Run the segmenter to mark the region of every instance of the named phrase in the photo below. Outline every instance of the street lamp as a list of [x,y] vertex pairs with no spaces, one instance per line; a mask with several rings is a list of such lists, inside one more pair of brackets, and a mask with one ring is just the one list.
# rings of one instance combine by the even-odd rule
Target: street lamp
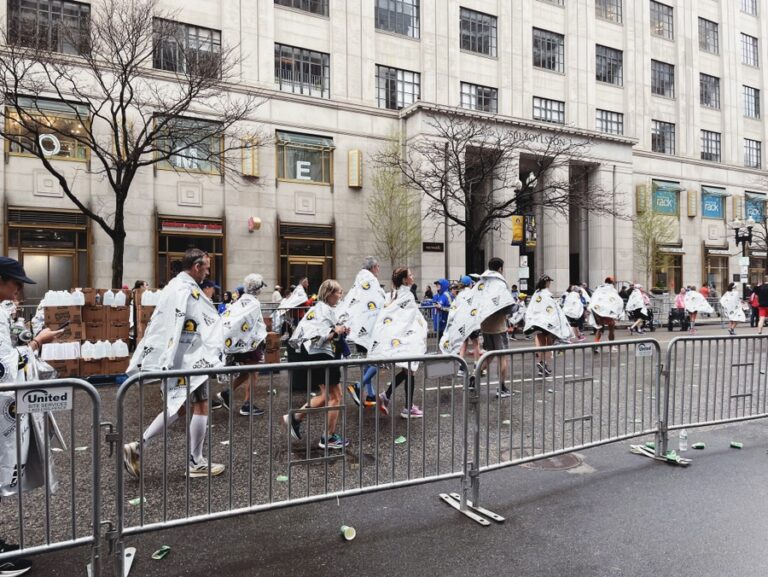
[[752,243],[752,230],[756,223],[750,216],[745,222],[738,219],[735,220],[730,224],[734,231],[736,245],[742,244],[742,256],[747,256],[747,246]]

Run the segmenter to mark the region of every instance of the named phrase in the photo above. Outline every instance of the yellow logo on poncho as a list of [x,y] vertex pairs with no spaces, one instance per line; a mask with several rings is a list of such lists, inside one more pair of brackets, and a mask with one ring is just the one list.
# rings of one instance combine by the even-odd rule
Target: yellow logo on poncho
[[539,295],[538,295],[535,300],[538,304],[539,303],[542,301],[542,297]]
[[369,290],[370,288],[370,283],[366,281],[361,284],[361,288],[364,290]]
[[478,309],[474,308],[476,309],[472,309],[470,313],[471,316],[477,316],[478,313]]
[[385,317],[382,322],[383,322],[384,325],[388,325],[392,323],[392,318],[390,317]]
[[246,322],[244,322],[241,326],[241,331],[243,332],[247,332],[250,328],[249,324]]
[[374,302],[368,302],[367,306],[369,311],[370,309],[371,311],[376,310],[376,306]]
[[196,332],[197,330],[197,322],[191,319],[186,319],[184,323],[183,331],[188,332]]
[[545,308],[547,314],[551,314],[554,310],[552,306],[547,306],[546,309]]
[[315,318],[315,312],[313,311],[309,311],[311,312],[307,313],[306,318],[307,320],[311,320]]
[[225,346],[227,347],[231,347],[232,343],[232,339],[231,338],[227,338],[225,341]]
[[191,293],[191,295],[194,299],[198,300],[200,296],[200,292],[197,289],[193,289]]
[[391,346],[394,348],[396,348],[400,346],[401,345],[401,341],[398,339],[396,338],[391,340]]
[[484,290],[485,286],[485,283],[482,282],[477,285],[477,290],[480,291]]

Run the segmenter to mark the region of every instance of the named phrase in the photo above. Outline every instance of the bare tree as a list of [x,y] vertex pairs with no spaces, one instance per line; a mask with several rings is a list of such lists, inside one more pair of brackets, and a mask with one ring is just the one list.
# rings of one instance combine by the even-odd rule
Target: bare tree
[[[184,26],[174,22],[174,13],[160,11],[157,0],[102,0],[92,4],[87,19],[60,20],[55,29],[42,34],[17,13],[9,13],[8,27],[1,33],[3,46],[0,52],[0,89],[3,107],[0,133],[10,144],[11,150],[36,156],[48,172],[55,177],[68,199],[110,237],[113,243],[112,286],[121,286],[126,232],[124,222],[125,207],[134,179],[143,168],[160,166],[179,171],[205,171],[225,177],[227,167],[241,160],[242,149],[260,145],[260,134],[246,132],[242,126],[262,101],[260,96],[232,90],[240,59],[236,48],[222,46],[211,37],[189,41]],[[98,209],[86,201],[56,157],[65,146],[82,154],[88,171],[107,183],[114,196],[114,205]],[[58,122],[62,115],[71,122]]]
[[[366,215],[374,240],[376,253],[387,258],[392,268],[399,264],[407,264],[408,259],[419,253],[421,240],[421,220],[418,195],[403,184],[401,173],[397,168],[390,165],[374,164],[372,172],[372,182],[375,193],[369,198]],[[384,148],[384,155],[388,158],[397,157],[400,153],[400,148],[397,140],[390,140]]]
[[659,251],[660,246],[672,242],[676,236],[676,226],[672,217],[656,213],[649,207],[635,219],[634,233],[636,258],[635,263],[638,269],[644,271],[645,277],[645,286],[651,288],[652,275],[653,271],[665,267],[669,262],[671,257]]
[[596,214],[621,214],[622,204],[616,202],[613,191],[603,189],[590,179],[588,170],[570,170],[582,164],[582,169],[594,164],[589,158],[592,142],[589,137],[569,134],[565,127],[554,125],[546,131],[538,131],[501,123],[495,118],[482,118],[460,111],[446,110],[431,113],[427,122],[433,134],[408,141],[404,155],[387,150],[376,157],[378,164],[398,169],[408,187],[419,192],[426,200],[426,215],[462,231],[465,237],[467,270],[480,270],[484,263],[479,262],[484,239],[489,232],[499,230],[511,215],[525,213],[534,214],[539,207],[566,216],[574,209],[583,210]]

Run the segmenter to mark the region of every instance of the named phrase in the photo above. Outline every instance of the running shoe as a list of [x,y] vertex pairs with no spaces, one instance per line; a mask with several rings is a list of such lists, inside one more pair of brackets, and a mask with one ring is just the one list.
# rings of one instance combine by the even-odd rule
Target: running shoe
[[497,388],[496,391],[496,397],[499,398],[508,398],[512,395],[511,394],[510,390],[506,388]]
[[10,552],[11,551],[15,551],[19,549],[19,545],[17,544],[9,543],[2,539],[0,539],[0,553]]
[[543,370],[545,375],[548,376],[552,375],[552,371],[545,362],[544,364],[543,362]]
[[418,406],[414,405],[409,409],[403,408],[400,413],[400,417],[405,419],[414,418],[423,418],[423,412]]
[[360,394],[359,383],[354,383],[356,384],[351,384],[347,385],[347,390],[351,396],[356,405],[359,407],[361,403],[360,398]]
[[127,472],[135,478],[139,478],[141,470],[140,448],[138,442],[133,442],[124,445],[123,450],[124,465]]
[[254,404],[251,404],[250,401],[245,401],[240,409],[239,414],[243,416],[247,416],[251,415],[256,416],[260,416],[264,414],[264,409],[260,408]]
[[188,474],[190,478],[203,477],[207,477],[210,469],[210,476],[217,476],[223,473],[225,469],[225,465],[215,463],[209,464],[203,455],[197,462],[192,456],[190,456],[189,463]]
[[291,436],[293,440],[298,441],[302,441],[301,428],[301,422],[293,415],[285,414],[287,415],[283,415],[283,421]]
[[17,577],[26,573],[32,568],[32,564],[29,560],[23,559],[13,559],[15,560],[0,561],[0,576],[5,577]]
[[379,408],[381,412],[385,415],[389,416],[389,407],[390,399],[387,398],[385,393],[381,393],[379,396]]
[[349,445],[349,440],[343,439],[337,434],[334,434],[329,437],[321,436],[319,443],[319,447],[322,449],[328,448],[329,449],[341,450]]
[[221,404],[222,406],[228,410],[230,410],[229,390],[224,390],[216,394],[217,399]]
[[376,405],[376,396],[374,395],[367,395],[364,402],[364,406],[367,407],[375,407]]

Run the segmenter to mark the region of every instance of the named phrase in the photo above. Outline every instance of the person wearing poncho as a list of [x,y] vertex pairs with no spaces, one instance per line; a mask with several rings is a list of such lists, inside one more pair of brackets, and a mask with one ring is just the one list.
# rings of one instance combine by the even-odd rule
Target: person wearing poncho
[[[224,346],[224,354],[232,356],[232,363],[239,365],[256,365],[262,362],[264,354],[264,344],[267,333],[258,296],[265,284],[260,274],[250,274],[245,277],[243,285],[244,294],[226,310],[222,316],[222,335]],[[254,383],[250,383],[246,389],[244,402],[239,412],[242,416],[261,416],[265,411],[251,402],[251,394]],[[229,410],[231,406],[230,390],[226,389],[217,395],[218,400]],[[241,372],[233,384],[232,393],[255,373]]]
[[685,293],[684,302],[685,310],[690,314],[690,322],[689,333],[696,334],[695,325],[698,313],[710,314],[714,313],[714,309],[708,302],[704,296],[693,287]]
[[[518,295],[518,302],[512,307],[511,311],[510,324],[511,328],[510,337],[513,340],[517,340],[515,334],[518,329],[522,330],[524,328],[526,309],[526,302],[527,294],[521,291]],[[531,337],[525,337],[529,339]]]
[[738,286],[736,283],[730,282],[726,291],[720,299],[721,309],[728,319],[729,323],[728,333],[735,336],[735,330],[737,323],[746,321],[745,313],[742,307],[743,304],[739,294]]
[[[193,248],[186,251],[182,260],[182,271],[168,283],[162,291],[142,341],[137,346],[126,373],[131,376],[148,371],[152,372],[181,369],[214,368],[222,366],[223,343],[220,320],[216,307],[206,296],[199,286],[207,277],[210,267],[210,259],[206,252]],[[164,432],[166,425],[170,426],[177,421],[189,398],[193,411],[189,423],[189,435],[188,476],[193,477],[219,476],[224,470],[224,466],[216,463],[209,464],[203,454],[208,422],[208,375],[195,375],[190,377],[180,376],[161,379],[161,390],[165,398],[166,410],[160,412],[143,433],[141,441],[127,443],[123,448],[124,463],[127,471],[136,478],[140,477],[142,454],[151,440]]]
[[[590,324],[597,329],[595,336],[595,344],[601,340],[604,328],[608,328],[608,341],[615,341],[615,328],[616,322],[620,317],[624,310],[624,304],[615,287],[613,277],[610,276],[605,279],[605,283],[596,288],[587,307],[591,314]],[[599,349],[595,347],[594,351],[598,353]],[[614,346],[612,350],[618,350]]]
[[573,334],[579,341],[583,341],[584,337],[581,332],[583,329],[583,322],[585,307],[585,301],[582,296],[581,287],[574,285],[569,287],[568,291],[564,297],[563,302],[563,311],[567,318]]
[[309,300],[306,290],[308,286],[308,278],[303,278],[288,297],[282,300],[272,314],[272,326],[274,331],[284,333],[284,329],[283,325],[287,320],[286,311],[292,309],[306,305]]
[[625,308],[629,316],[634,322],[629,328],[630,335],[634,332],[643,333],[643,326],[645,322],[649,320],[650,316],[647,306],[650,303],[649,298],[644,292],[641,285],[635,284],[631,291]]
[[[23,492],[29,500],[28,491],[47,484],[51,492],[55,492],[58,484],[53,465],[52,455],[48,454],[48,470],[46,471],[46,458],[45,419],[50,421],[53,431],[58,430],[51,414],[27,413],[16,415],[16,391],[0,392],[0,497],[8,497]],[[9,384],[40,380],[40,370],[51,368],[45,363],[39,361],[36,355],[44,344],[51,342],[64,331],[42,328],[28,344],[15,346],[11,334],[11,319],[8,308],[0,306],[0,384]],[[26,274],[20,262],[3,255],[0,259],[0,301],[12,301],[17,299],[25,284],[36,284]],[[26,559],[13,558],[0,562],[1,574],[20,575],[30,570],[32,563]],[[18,546],[0,539],[1,551],[17,550]],[[20,444],[17,448],[17,433]],[[17,432],[17,417],[19,428]]]
[[[545,274],[539,280],[526,312],[526,320],[524,331],[527,334],[535,333],[535,343],[537,347],[544,347],[553,345],[556,338],[567,342],[571,335],[571,330],[567,317],[548,288],[553,280],[550,276]],[[537,363],[537,370],[540,375],[551,375],[552,371],[546,361],[552,357],[552,352],[536,353]]]
[[[332,278],[323,282],[318,290],[318,301],[303,317],[289,339],[289,346],[298,353],[297,362],[326,361],[336,359],[341,359],[344,347],[344,338],[349,332],[349,328],[343,325],[338,318],[336,308],[342,298],[343,292],[341,285]],[[305,389],[318,388],[320,392],[299,409],[283,415],[283,421],[292,438],[297,441],[302,440],[301,424],[305,417],[307,408],[328,407],[326,435],[320,437],[319,448],[324,449],[343,449],[350,443],[335,433],[342,400],[341,373],[339,367],[294,370],[293,378],[306,375]]]
[[396,387],[406,381],[406,403],[399,415],[403,418],[420,418],[424,416],[420,408],[413,403],[415,374],[420,363],[404,361],[397,362],[397,358],[406,358],[425,355],[426,351],[426,343],[428,326],[410,289],[414,281],[412,272],[408,268],[400,267],[394,270],[392,277],[393,290],[388,295],[387,301],[374,326],[370,355],[390,359],[401,369],[395,377],[394,386],[391,382],[386,391],[379,395],[379,409],[384,415],[389,415],[392,396]]
[[[381,269],[377,258],[369,256],[364,259],[362,267],[358,273],[353,286],[339,305],[337,313],[341,322],[351,330],[346,340],[355,344],[358,351],[363,354],[367,354],[370,347],[373,328],[385,301],[385,294],[379,282],[378,275]],[[361,366],[362,382],[367,392],[363,403],[367,406],[376,406],[376,396],[372,381],[378,370],[376,364]],[[360,382],[347,385],[347,389],[358,407],[361,403],[360,390]]]

